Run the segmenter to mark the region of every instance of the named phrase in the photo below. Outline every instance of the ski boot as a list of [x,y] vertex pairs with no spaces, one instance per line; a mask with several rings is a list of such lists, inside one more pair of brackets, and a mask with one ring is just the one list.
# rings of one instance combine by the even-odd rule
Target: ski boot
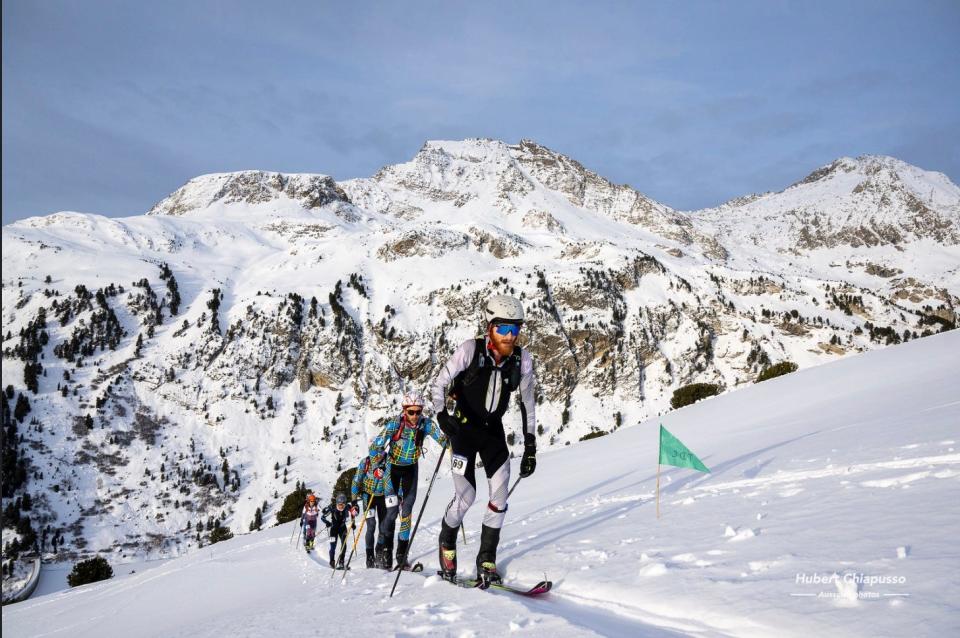
[[443,519],[439,539],[439,559],[440,569],[437,573],[444,579],[455,584],[457,577],[456,534],[458,528],[450,527]]
[[411,569],[411,565],[407,560],[407,555],[409,547],[409,540],[398,539],[398,544],[396,552],[396,570],[407,570]]
[[374,556],[374,550],[370,548],[366,548],[366,568],[374,568],[376,564]]
[[382,548],[379,559],[380,565],[381,568],[389,572],[392,568],[392,548],[387,546]]
[[491,585],[502,583],[502,578],[496,569],[496,552],[499,541],[500,529],[482,525],[480,548],[476,559],[478,588],[485,589]]
[[344,557],[342,556],[337,560],[335,569],[342,570],[346,569],[345,568],[344,561]]
[[492,585],[502,584],[502,578],[497,571],[495,563],[486,561],[478,564],[477,569],[477,586],[481,589],[486,589]]

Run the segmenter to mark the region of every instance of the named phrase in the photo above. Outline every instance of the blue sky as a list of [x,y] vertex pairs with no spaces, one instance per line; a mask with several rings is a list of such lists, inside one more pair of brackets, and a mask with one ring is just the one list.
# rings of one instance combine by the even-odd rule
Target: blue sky
[[3,222],[68,209],[114,216],[140,214],[190,178],[204,173],[251,169],[325,173],[340,179],[372,175],[380,166],[410,160],[425,140],[488,137],[514,142],[527,137],[570,156],[615,182],[626,183],[671,206],[686,210],[718,204],[736,195],[781,189],[841,155],[889,154],[960,181],[960,1],[698,2],[85,2],[4,0],[2,29]]

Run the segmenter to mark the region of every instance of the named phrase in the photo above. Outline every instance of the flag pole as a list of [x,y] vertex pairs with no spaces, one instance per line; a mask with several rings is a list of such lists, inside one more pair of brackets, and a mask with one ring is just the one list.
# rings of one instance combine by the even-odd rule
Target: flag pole
[[656,480],[656,512],[658,521],[660,517],[660,469],[662,457],[663,429],[662,422],[659,427],[658,442],[658,462]]
[[660,463],[658,463],[656,485],[656,511],[658,520],[660,517]]

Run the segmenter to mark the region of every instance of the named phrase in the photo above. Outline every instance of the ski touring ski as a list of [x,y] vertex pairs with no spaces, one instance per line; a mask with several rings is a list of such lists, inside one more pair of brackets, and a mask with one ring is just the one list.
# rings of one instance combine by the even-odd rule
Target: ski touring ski
[[418,562],[407,568],[401,568],[399,565],[393,568],[391,571],[397,571],[403,569],[403,571],[408,571],[417,573],[422,572],[424,567],[422,563]]
[[[508,583],[490,583],[487,588],[508,592],[512,594],[528,597],[536,597],[545,594],[551,590],[553,585],[552,581],[544,580],[531,587],[521,586]],[[484,589],[481,585],[481,581],[474,578],[458,578],[455,582],[445,581],[462,588],[473,588]],[[437,574],[442,575],[438,570]]]

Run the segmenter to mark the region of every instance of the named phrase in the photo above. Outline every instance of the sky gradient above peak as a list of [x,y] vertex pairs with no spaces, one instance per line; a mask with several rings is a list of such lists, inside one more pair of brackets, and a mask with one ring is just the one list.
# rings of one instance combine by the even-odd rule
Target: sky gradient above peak
[[526,137],[575,159],[612,181],[631,185],[667,205],[686,210],[716,205],[733,197],[783,188],[840,156],[889,155],[960,181],[960,4],[951,1],[895,2],[591,3],[555,2],[455,4],[437,2],[360,4],[291,2],[280,7],[251,2],[169,3],[81,2],[3,3],[3,222],[68,209],[114,216],[140,214],[195,175],[249,169],[328,174],[339,180],[372,175],[382,166],[410,160],[427,140],[489,137],[515,143]]

